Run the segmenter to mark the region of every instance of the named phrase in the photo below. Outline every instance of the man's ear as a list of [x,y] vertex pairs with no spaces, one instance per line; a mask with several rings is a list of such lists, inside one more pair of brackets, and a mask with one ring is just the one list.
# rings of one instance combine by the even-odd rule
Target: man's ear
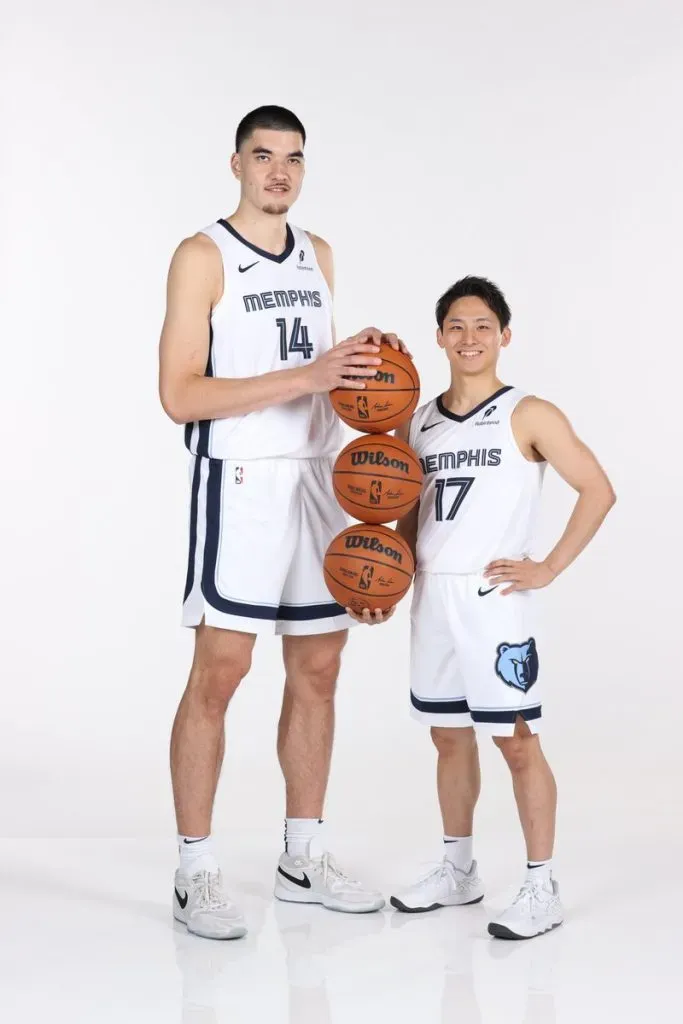
[[511,331],[509,327],[507,327],[502,331],[502,336],[501,347],[506,347],[510,344],[512,335],[511,336]]
[[437,343],[442,349],[445,347],[443,339],[443,334],[441,328],[437,328],[436,337]]
[[230,166],[233,174],[236,179],[239,180],[241,179],[241,161],[239,153],[234,153],[231,157],[230,162]]

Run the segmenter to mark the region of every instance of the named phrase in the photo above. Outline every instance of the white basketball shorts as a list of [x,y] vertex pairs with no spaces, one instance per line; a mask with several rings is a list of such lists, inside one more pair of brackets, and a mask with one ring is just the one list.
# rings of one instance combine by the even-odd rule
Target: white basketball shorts
[[331,476],[333,459],[261,459],[242,462],[194,456],[191,466],[190,543],[182,622],[187,626],[197,626],[203,619],[207,625],[249,633],[318,634],[341,630],[355,623],[332,598],[324,582],[322,567],[325,551],[334,536],[347,527],[349,521],[333,495]]
[[411,611],[411,710],[413,717],[433,727],[474,727],[491,735],[508,736],[513,734],[517,715],[524,719],[533,733],[538,732],[541,710],[538,676],[537,630],[535,619],[536,594],[532,591],[514,592],[505,596],[482,575],[417,573]]

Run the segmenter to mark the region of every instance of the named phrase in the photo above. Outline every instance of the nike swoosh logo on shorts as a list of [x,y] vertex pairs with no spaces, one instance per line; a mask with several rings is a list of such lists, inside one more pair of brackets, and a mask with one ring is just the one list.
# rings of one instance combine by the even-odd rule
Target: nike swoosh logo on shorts
[[174,888],[175,894],[181,909],[185,909],[188,901],[188,892],[185,893],[184,897],[182,897],[177,888]]
[[255,262],[245,267],[240,266],[239,264],[238,269],[239,273],[243,273],[247,271],[257,264],[260,261],[255,261]]
[[311,889],[311,883],[307,875],[304,872],[303,879],[296,878],[285,871],[278,865],[278,872],[295,884],[306,889]]
[[421,432],[424,432],[437,426],[440,425],[440,421],[436,423],[427,425],[423,425],[421,428]]
[[498,585],[496,585],[486,590],[482,590],[481,586],[478,590],[478,595],[481,596],[485,596],[490,593],[494,590],[497,589]]

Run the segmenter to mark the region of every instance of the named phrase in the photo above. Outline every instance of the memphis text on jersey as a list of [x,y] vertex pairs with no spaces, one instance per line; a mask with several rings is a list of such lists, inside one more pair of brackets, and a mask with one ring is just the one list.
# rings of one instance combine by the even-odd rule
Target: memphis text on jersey
[[321,293],[317,291],[287,289],[289,290],[275,290],[243,295],[244,306],[247,313],[278,308],[306,307],[321,308],[322,304]]
[[424,474],[428,474],[450,469],[458,469],[464,466],[487,467],[500,466],[502,450],[498,448],[486,449],[476,449],[462,450],[455,452],[444,452],[419,457]]

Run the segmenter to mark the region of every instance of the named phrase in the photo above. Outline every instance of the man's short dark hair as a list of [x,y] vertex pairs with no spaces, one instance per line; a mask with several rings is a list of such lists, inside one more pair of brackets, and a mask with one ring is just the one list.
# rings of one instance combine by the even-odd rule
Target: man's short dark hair
[[497,317],[502,331],[508,327],[511,319],[511,312],[503,293],[494,283],[485,278],[473,276],[466,276],[458,281],[447,290],[439,299],[436,306],[436,317],[439,328],[443,330],[444,321],[452,304],[459,299],[472,296],[481,299]]
[[236,131],[235,150],[239,151],[243,143],[259,128],[274,130],[300,132],[304,145],[306,140],[306,133],[303,125],[297,116],[288,109],[274,105],[266,105],[253,110],[242,119]]

